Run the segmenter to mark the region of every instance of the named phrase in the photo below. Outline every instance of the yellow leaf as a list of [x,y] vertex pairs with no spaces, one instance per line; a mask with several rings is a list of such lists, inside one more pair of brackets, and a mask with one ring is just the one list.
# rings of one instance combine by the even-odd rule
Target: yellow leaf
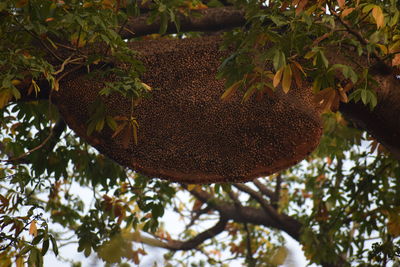
[[395,43],[391,44],[389,48],[389,52],[392,53],[400,52],[400,40],[397,40]]
[[12,85],[16,86],[22,83],[20,82],[22,81],[15,79],[11,81]]
[[133,134],[134,144],[137,145],[138,143],[138,135],[137,131],[138,133],[137,128],[138,128],[136,124],[132,124],[132,128]]
[[388,50],[387,46],[380,44],[376,44],[376,46],[378,46],[381,50],[384,55],[388,54]]
[[33,220],[30,225],[29,232],[29,234],[33,235],[35,238],[37,235],[37,229],[36,222],[37,221]]
[[144,90],[150,91],[153,89],[148,85],[147,84],[142,82],[142,86],[146,89]]
[[242,83],[242,80],[236,82],[232,85],[226,90],[225,91],[221,96],[220,98],[223,100],[227,100],[229,97],[233,95]]
[[55,78],[53,85],[53,90],[55,91],[59,91],[59,81],[56,79]]
[[40,92],[40,88],[36,82],[36,81],[32,79],[32,84],[34,88],[36,95],[37,97],[37,93]]
[[372,10],[372,15],[374,18],[376,22],[377,26],[377,28],[380,28],[384,26],[384,15],[382,10],[380,6],[375,5]]
[[290,90],[292,79],[292,71],[290,67],[290,65],[286,65],[284,69],[282,85],[283,90],[286,94]]
[[196,188],[197,185],[195,184],[191,184],[187,185],[187,190],[190,191],[191,191]]
[[251,86],[250,89],[247,90],[243,97],[243,100],[241,101],[245,102],[249,100],[252,95],[256,92],[257,87],[255,86]]
[[12,94],[9,89],[8,91],[7,89],[5,90],[1,90],[0,93],[0,109],[1,109],[7,105],[12,98]]
[[346,93],[344,89],[340,87],[338,90],[339,91],[340,101],[345,102],[343,103],[348,103],[348,98]]
[[270,264],[274,265],[275,266],[282,265],[284,262],[286,258],[288,253],[286,248],[282,246],[282,247],[277,248],[274,253],[270,259]]
[[24,267],[24,258],[20,256],[16,258],[16,267]]
[[309,53],[308,51],[304,57],[305,59],[309,59],[315,56],[316,52],[314,51],[309,51]]
[[283,67],[277,71],[273,79],[273,86],[276,87],[278,86],[280,82],[282,77],[284,67],[283,69]]

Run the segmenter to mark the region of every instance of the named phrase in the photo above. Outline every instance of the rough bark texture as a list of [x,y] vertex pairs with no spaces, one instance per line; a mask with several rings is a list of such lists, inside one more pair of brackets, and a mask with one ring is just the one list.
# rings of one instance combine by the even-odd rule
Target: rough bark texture
[[367,106],[362,103],[357,103],[351,102],[340,106],[340,111],[344,114],[346,118],[354,123],[358,127],[366,130],[388,149],[392,154],[395,157],[400,160],[400,80],[393,75],[376,75],[375,78],[379,83],[379,87],[375,91],[378,97],[378,105],[372,110]]
[[[113,133],[109,128],[87,137],[86,130],[89,113],[87,108],[96,98],[105,81],[86,78],[82,75],[76,74],[60,85],[62,89],[53,98],[66,122],[76,133],[102,152],[118,162],[150,176],[164,178],[174,181],[196,183],[247,181],[253,178],[273,173],[293,165],[311,153],[318,144],[322,131],[319,115],[313,105],[312,94],[308,88],[295,88],[285,95],[280,89],[272,96],[265,95],[261,100],[251,100],[242,104],[241,94],[237,94],[228,101],[222,101],[220,97],[224,91],[224,81],[214,79],[221,59],[226,54],[219,51],[220,38],[216,37],[176,40],[157,40],[132,43],[132,48],[141,52],[147,71],[141,79],[155,89],[150,96],[132,110],[140,125],[137,146],[131,137],[128,146],[124,145],[124,134],[111,138]],[[105,100],[109,116],[131,116],[131,101],[115,94]]]
[[[192,11],[192,13],[196,13],[198,16],[186,16],[182,14],[179,16],[180,26],[180,32],[191,31],[215,31],[232,28],[244,25],[245,21],[244,12],[231,7],[221,7],[219,8],[204,9],[199,11]],[[147,23],[148,19],[148,15],[145,15],[130,19],[120,34],[124,38],[131,38],[160,32],[160,21],[158,20],[151,24]],[[175,23],[169,23],[167,27],[166,33],[176,33],[177,29]]]

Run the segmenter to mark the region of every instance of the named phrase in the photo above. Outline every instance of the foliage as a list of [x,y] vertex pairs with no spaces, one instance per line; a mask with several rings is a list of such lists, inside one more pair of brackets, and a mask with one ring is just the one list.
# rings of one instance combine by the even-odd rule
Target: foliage
[[[54,91],[59,89],[59,82],[72,72],[85,67],[101,71],[116,61],[126,64],[126,69],[107,68],[101,75],[113,75],[117,78],[101,94],[117,92],[135,101],[152,89],[138,79],[143,68],[120,34],[129,17],[147,13],[149,23],[160,21],[159,34],[165,34],[171,21],[179,31],[181,25],[180,16],[196,16],[196,10],[226,5],[226,1],[203,1],[157,0],[153,1],[109,0],[68,1],[4,0],[0,4],[0,124],[0,265],[43,266],[43,257],[51,250],[57,255],[58,249],[68,243],[62,231],[72,232],[76,238],[78,248],[86,257],[94,252],[107,263],[138,263],[147,252],[138,243],[167,248],[171,251],[164,255],[166,266],[183,263],[226,266],[230,260],[238,260],[250,266],[274,266],[283,262],[287,253],[281,231],[285,231],[269,221],[246,221],[245,215],[227,216],[229,209],[244,207],[262,217],[268,210],[285,224],[288,217],[304,226],[298,238],[309,261],[322,264],[341,261],[345,264],[382,266],[399,261],[400,253],[400,166],[381,145],[367,134],[351,127],[337,111],[341,102],[361,101],[372,109],[378,104],[373,75],[377,62],[392,62],[393,66],[399,65],[400,35],[398,24],[400,4],[396,1],[361,0],[357,1],[334,0],[228,1],[232,5],[245,11],[247,25],[226,32],[224,46],[235,50],[221,65],[219,77],[226,79],[227,89],[222,99],[242,89],[244,102],[257,94],[272,93],[276,90],[287,92],[295,86],[300,87],[307,81],[312,81],[317,100],[324,111],[324,135],[318,148],[306,161],[278,174],[244,185],[180,185],[146,177],[125,169],[97,152],[63,125],[55,108],[49,101],[18,101],[21,97],[20,84],[29,83],[29,95],[41,94],[40,80],[47,80]],[[166,211],[175,211],[188,226],[177,238],[189,240],[198,236],[201,226],[229,217],[223,232],[178,255],[179,247],[161,221]],[[138,126],[133,113],[129,118],[106,118],[100,104],[94,107],[88,131],[101,130],[106,124],[115,131],[115,136],[126,127],[131,127],[134,136]],[[333,46],[350,48],[357,52],[352,65],[341,62],[330,62],[329,51]],[[87,203],[81,200],[77,188],[93,194],[93,203]],[[54,142],[57,127],[62,128]]]

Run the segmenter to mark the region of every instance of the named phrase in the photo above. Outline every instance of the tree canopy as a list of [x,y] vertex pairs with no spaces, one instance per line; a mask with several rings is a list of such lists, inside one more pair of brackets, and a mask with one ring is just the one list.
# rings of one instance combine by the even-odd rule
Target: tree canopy
[[[144,244],[170,250],[164,256],[166,266],[184,264],[228,266],[232,260],[251,266],[276,266],[283,263],[287,254],[283,232],[300,242],[308,261],[325,266],[384,266],[399,264],[400,250],[400,116],[399,66],[400,58],[399,2],[395,1],[361,0],[273,0],[269,1],[217,0],[90,0],[3,0],[0,4],[0,266],[43,266],[43,256],[73,241],[85,256],[94,253],[107,264],[139,264],[146,251]],[[176,212],[187,225],[180,235],[172,236],[162,223],[165,211]],[[93,201],[86,203],[79,198],[79,189],[93,192]],[[223,151],[224,143],[233,144],[234,149]]]

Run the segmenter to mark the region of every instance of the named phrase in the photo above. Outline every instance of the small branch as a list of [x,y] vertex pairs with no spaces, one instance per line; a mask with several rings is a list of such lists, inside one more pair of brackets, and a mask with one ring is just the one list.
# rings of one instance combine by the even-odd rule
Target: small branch
[[272,202],[272,206],[276,209],[278,209],[280,197],[280,193],[281,189],[282,178],[281,174],[278,174],[278,176],[276,178],[275,194],[274,198]]
[[255,179],[252,181],[260,191],[263,194],[272,200],[273,200],[275,195],[273,191],[271,190],[266,186],[258,179]]
[[239,223],[249,223],[257,225],[262,225],[264,226],[282,230],[286,232],[296,240],[300,241],[300,232],[302,225],[299,221],[283,213],[279,214],[275,212],[278,216],[278,220],[274,217],[268,212],[261,208],[257,208],[249,206],[242,206],[238,207],[237,205],[222,200],[216,199],[210,194],[203,190],[198,189],[194,189],[189,192],[199,200],[208,205],[212,208],[216,210],[223,216],[227,219],[232,220]]
[[279,222],[280,220],[279,214],[277,212],[263,197],[261,194],[255,191],[249,187],[243,184],[235,183],[236,184],[232,184],[239,190],[248,194],[255,200],[260,204],[264,211],[268,214],[273,218]]
[[244,228],[246,232],[246,247],[247,251],[246,260],[249,266],[251,267],[255,267],[256,261],[253,256],[253,254],[251,246],[251,234],[248,227],[247,223],[244,223]]
[[[330,12],[335,16],[335,17],[339,22],[341,24],[346,28],[347,32],[356,37],[356,38],[361,44],[365,46],[369,44],[368,40],[363,37],[361,33],[355,30],[342,19],[340,15],[339,15],[334,11],[329,3],[328,4]],[[373,57],[377,59],[378,61],[379,62],[384,63],[384,61],[376,52],[372,51],[371,53]]]
[[140,242],[152,246],[159,247],[167,249],[174,251],[183,250],[190,250],[195,248],[201,244],[208,239],[212,238],[224,231],[228,220],[223,217],[221,217],[219,221],[212,227],[204,231],[192,238],[186,241],[172,240],[165,242],[155,238],[146,237],[139,234],[135,233],[133,237],[133,241]]
[[32,153],[44,147],[49,141],[53,139],[54,140],[50,144],[46,150],[50,151],[55,145],[57,142],[61,134],[64,130],[66,126],[65,122],[61,119],[60,119],[51,130],[49,134],[43,142],[39,145],[22,154],[22,155],[5,160],[4,161],[9,163],[18,161],[26,157]]

